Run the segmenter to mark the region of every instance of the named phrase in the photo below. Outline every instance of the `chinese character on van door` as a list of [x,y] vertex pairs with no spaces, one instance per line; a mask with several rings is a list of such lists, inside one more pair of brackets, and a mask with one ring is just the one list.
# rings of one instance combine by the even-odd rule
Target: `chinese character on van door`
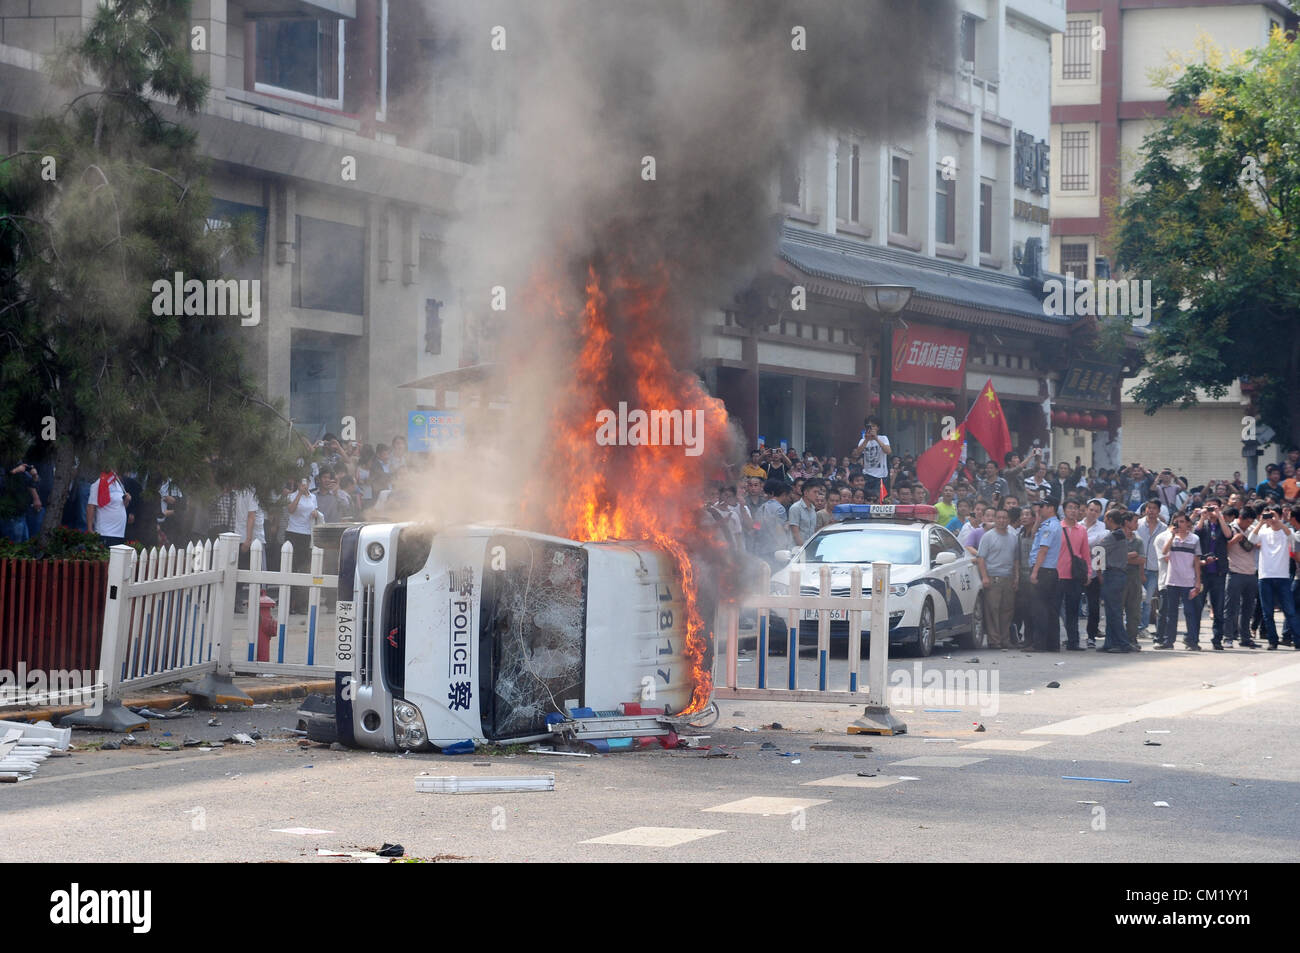
[[459,569],[449,570],[449,590],[463,597],[473,596],[474,584],[472,567],[466,566]]
[[448,706],[449,710],[469,710],[472,696],[471,685],[469,681],[449,683]]

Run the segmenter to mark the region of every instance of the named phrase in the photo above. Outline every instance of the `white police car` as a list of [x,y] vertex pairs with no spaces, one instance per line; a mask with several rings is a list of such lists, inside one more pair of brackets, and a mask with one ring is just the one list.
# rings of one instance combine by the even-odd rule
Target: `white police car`
[[[890,562],[890,646],[909,646],[916,655],[930,656],[937,641],[955,638],[963,648],[978,649],[985,646],[982,586],[976,559],[965,550],[950,531],[932,521],[938,513],[933,506],[840,504],[834,510],[837,521],[825,526],[795,552],[780,551],[777,558],[789,558],[789,564],[772,574],[772,594],[789,595],[789,580],[798,579],[801,595],[817,595],[821,567],[830,564],[832,595],[848,596],[852,568],[859,565],[863,572],[863,591],[871,591],[871,562]],[[800,644],[817,643],[817,610],[804,610],[799,620]],[[833,641],[848,639],[848,613],[844,610],[831,611],[831,637]],[[771,616],[772,644],[778,649],[788,642],[786,619]],[[869,617],[863,617],[862,651],[867,649]]]

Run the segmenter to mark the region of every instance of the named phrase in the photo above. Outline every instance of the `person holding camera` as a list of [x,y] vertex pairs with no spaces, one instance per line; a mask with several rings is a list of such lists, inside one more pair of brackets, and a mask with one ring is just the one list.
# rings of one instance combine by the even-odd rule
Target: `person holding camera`
[[[285,537],[293,545],[292,568],[295,573],[305,573],[310,571],[311,555],[311,529],[313,522],[322,519],[317,498],[310,490],[308,479],[304,476],[299,481],[294,491],[289,495],[286,506],[288,518]],[[308,598],[308,588],[294,585],[291,590],[291,612],[298,613],[305,612]]]
[[1224,607],[1228,567],[1228,544],[1234,532],[1222,512],[1222,500],[1213,496],[1199,513],[1195,529],[1200,542],[1203,591],[1198,599],[1198,618],[1202,613],[1207,599],[1210,604],[1212,615],[1212,649],[1222,651]]
[[888,458],[892,451],[888,437],[880,433],[881,422],[875,417],[869,416],[864,421],[864,429],[859,443],[854,452],[854,456],[861,459],[862,468],[866,479],[864,488],[867,499],[872,502],[878,502],[890,493],[890,462]]
[[[1275,607],[1280,607],[1291,631],[1297,631],[1297,620],[1289,574],[1289,566],[1296,535],[1283,519],[1280,509],[1275,504],[1267,504],[1261,513],[1262,519],[1247,532],[1247,540],[1258,546],[1258,588],[1262,619],[1262,628],[1269,642],[1269,650],[1277,650],[1279,641],[1273,616]],[[1293,646],[1300,651],[1300,642],[1293,639]]]

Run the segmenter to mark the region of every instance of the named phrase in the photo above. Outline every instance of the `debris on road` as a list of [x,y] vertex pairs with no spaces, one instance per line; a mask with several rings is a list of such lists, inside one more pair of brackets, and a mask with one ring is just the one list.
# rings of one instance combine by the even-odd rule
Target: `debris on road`
[[1171,733],[1170,730],[1147,729],[1146,732],[1148,734],[1164,734]]
[[251,735],[247,733],[240,732],[234,734],[229,738],[224,740],[234,741],[246,745],[255,745],[255,742]]
[[1144,741],[1144,746],[1161,746],[1161,743],[1148,739]]
[[1131,783],[1130,779],[1120,779],[1092,777],[1062,776],[1062,780],[1086,781],[1112,783]]
[[395,858],[405,856],[405,851],[403,845],[384,842],[377,852],[378,857]]
[[554,774],[547,775],[498,777],[494,776],[420,776],[415,778],[415,790],[419,793],[463,794],[482,793],[554,792]]
[[813,750],[824,751],[847,752],[869,752],[874,750],[871,746],[840,744],[824,743],[816,743],[809,746]]
[[977,723],[974,729],[975,732],[986,732],[986,727],[981,723]]
[[552,748],[535,747],[527,749],[527,753],[531,754],[588,758],[592,757],[592,753],[582,752],[577,752],[557,750]]
[[1170,808],[1170,804],[1165,801],[1157,801],[1153,802],[1153,806],[1159,808]]
[[283,833],[300,836],[332,834],[335,831],[300,827],[295,828],[277,829],[272,829],[272,832]]
[[778,722],[774,722],[769,724],[760,726],[764,730],[785,730],[782,724]]
[[1060,683],[1056,681],[1052,681],[1046,684],[1046,688],[1061,688]]

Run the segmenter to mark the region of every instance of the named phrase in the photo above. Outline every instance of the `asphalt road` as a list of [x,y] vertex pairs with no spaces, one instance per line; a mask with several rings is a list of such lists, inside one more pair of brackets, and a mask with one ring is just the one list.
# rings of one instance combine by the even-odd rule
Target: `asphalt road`
[[[940,650],[917,670],[915,659],[890,660],[895,709],[909,731],[893,737],[849,736],[844,731],[859,709],[844,704],[726,701],[708,736],[712,751],[654,750],[581,758],[509,754],[458,756],[376,754],[306,746],[282,730],[296,725],[296,701],[250,711],[215,713],[222,725],[208,727],[210,713],[152,724],[137,746],[114,751],[84,750],[47,762],[30,782],[0,786],[0,861],[352,861],[316,857],[317,848],[373,848],[386,841],[402,843],[410,856],[477,861],[791,861],[1290,861],[1300,834],[1300,769],[1292,726],[1300,695],[1300,652],[1177,651],[1124,656]],[[415,777],[428,775],[556,775],[554,792],[456,795],[416,793]],[[191,736],[215,741],[253,727],[265,736],[256,745],[164,751],[150,745]],[[818,751],[813,744],[870,746],[871,751]],[[936,676],[956,685],[955,693],[933,695]],[[73,741],[84,746],[102,737],[78,730]],[[815,662],[804,660],[803,686],[811,686]],[[1062,776],[1107,778],[1130,783],[1063,780]],[[921,695],[908,692],[919,671]],[[831,666],[842,680],[843,658]],[[298,827],[323,833],[281,833]]]

